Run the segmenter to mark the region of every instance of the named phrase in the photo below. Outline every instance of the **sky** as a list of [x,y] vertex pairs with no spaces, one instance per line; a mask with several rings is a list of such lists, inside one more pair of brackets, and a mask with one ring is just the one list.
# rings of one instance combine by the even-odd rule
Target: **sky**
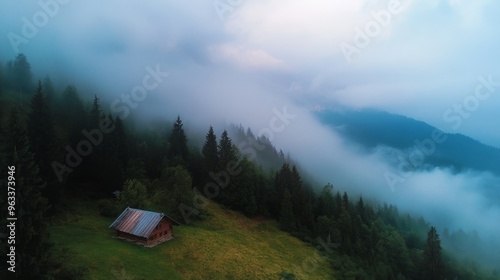
[[[81,92],[93,94],[116,105],[108,110],[118,114],[131,114],[157,118],[173,119],[180,113],[187,127],[198,127],[205,131],[209,124],[239,123],[269,137],[278,147],[290,152],[321,181],[354,188],[386,199],[409,211],[426,212],[431,216],[440,213],[439,221],[447,220],[450,227],[486,228],[490,233],[498,232],[499,207],[486,207],[485,198],[470,187],[498,186],[500,180],[490,174],[465,173],[456,175],[441,169],[416,173],[394,192],[387,186],[383,173],[393,169],[380,151],[366,155],[317,122],[311,113],[317,110],[344,108],[373,108],[404,115],[426,122],[448,132],[461,133],[493,146],[500,147],[498,124],[500,101],[500,39],[496,30],[500,26],[499,1],[475,0],[399,0],[318,0],[310,1],[286,0],[118,1],[102,1],[46,0],[25,2],[0,0],[0,62],[11,61],[19,51],[27,55],[36,76],[42,78],[49,75],[56,84],[74,83]],[[124,102],[146,79],[148,83],[159,82],[132,105]],[[148,74],[157,80],[147,80]],[[275,125],[279,118],[283,125]],[[309,136],[305,147],[305,135]]]

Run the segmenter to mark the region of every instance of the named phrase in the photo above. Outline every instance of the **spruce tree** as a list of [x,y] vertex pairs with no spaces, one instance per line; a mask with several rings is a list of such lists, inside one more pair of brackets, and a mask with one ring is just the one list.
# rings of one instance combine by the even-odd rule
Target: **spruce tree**
[[102,118],[103,120],[103,117],[101,107],[99,101],[99,99],[96,94],[95,96],[92,105],[89,117],[89,129],[92,129],[99,128],[99,125]]
[[[233,144],[231,139],[230,139],[226,130],[224,130],[219,141],[218,150],[218,154],[219,160],[218,164],[217,171],[224,171],[235,166],[239,163],[239,156],[238,151],[235,145]],[[230,181],[230,186],[225,186],[220,192],[218,199],[225,205],[230,206],[235,204],[236,196],[236,191],[234,188],[234,182],[235,180],[234,175],[240,175],[238,174],[227,174],[233,177]],[[235,169],[238,170],[238,168]]]
[[181,164],[186,166],[188,159],[188,155],[187,138],[185,133],[183,129],[183,125],[182,121],[179,115],[173,125],[173,129],[169,139],[169,145],[170,143],[169,152],[169,157],[174,163]]
[[228,165],[233,163],[237,163],[239,156],[238,151],[236,147],[232,142],[228,135],[228,131],[224,130],[219,141],[218,149],[219,161],[218,170],[225,170],[228,166]]
[[54,174],[51,168],[51,164],[56,155],[56,140],[53,121],[48,104],[43,93],[41,81],[39,81],[36,93],[33,97],[31,103],[31,112],[29,116],[28,122],[29,140],[30,138],[31,149],[34,153],[35,158],[35,162],[40,168],[40,175],[44,181],[54,180]]
[[30,65],[26,57],[23,53],[19,53],[12,64],[11,72],[13,85],[12,89],[16,92],[18,92],[23,95],[28,95],[32,92],[33,88],[33,78]]
[[217,147],[217,142],[215,133],[211,125],[207,134],[205,142],[202,149],[203,161],[203,170],[204,174],[208,176],[208,172],[217,172],[217,166],[219,159]]
[[428,233],[424,253],[423,269],[425,278],[432,280],[443,279],[443,265],[441,253],[441,242],[438,234],[435,227],[431,227]]
[[293,207],[292,202],[291,195],[288,189],[284,189],[283,197],[281,205],[280,218],[279,220],[281,228],[286,231],[291,232],[296,229],[295,228],[295,219],[293,211]]
[[61,99],[56,108],[56,116],[58,121],[61,125],[64,131],[66,131],[69,144],[73,146],[83,139],[82,130],[86,127],[88,122],[87,117],[87,112],[85,111],[83,103],[75,86],[70,85],[65,88],[62,95]]
[[42,86],[44,94],[45,99],[47,104],[49,104],[49,106],[53,106],[55,103],[56,95],[54,86],[50,78],[47,76],[43,81]]

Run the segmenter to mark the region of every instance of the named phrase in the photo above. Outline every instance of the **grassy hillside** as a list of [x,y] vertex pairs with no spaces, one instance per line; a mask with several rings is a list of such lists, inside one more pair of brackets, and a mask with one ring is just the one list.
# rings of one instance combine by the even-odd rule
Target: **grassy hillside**
[[[251,219],[229,210],[225,210],[211,202],[208,207],[210,216],[204,221],[174,228],[176,238],[153,248],[146,248],[113,238],[114,232],[108,228],[113,219],[101,217],[94,202],[87,206],[79,202],[72,205],[68,212],[54,221],[50,229],[52,239],[63,255],[65,266],[80,272],[82,267],[88,268],[86,278],[91,279],[280,279],[282,271],[291,272],[299,279],[334,279],[333,272],[326,259],[319,257],[314,248],[278,229],[275,221]],[[311,265],[312,258],[317,261]]]

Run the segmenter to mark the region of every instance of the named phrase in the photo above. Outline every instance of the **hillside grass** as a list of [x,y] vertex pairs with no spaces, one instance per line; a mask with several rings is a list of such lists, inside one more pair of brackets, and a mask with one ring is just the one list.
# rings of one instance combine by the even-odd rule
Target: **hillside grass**
[[114,238],[114,231],[107,228],[114,220],[100,216],[95,202],[84,203],[76,201],[67,212],[54,220],[50,228],[51,237],[56,247],[66,252],[63,262],[65,267],[87,267],[86,279],[280,279],[283,271],[292,273],[299,279],[334,279],[332,267],[325,258],[319,256],[313,247],[302,242],[279,229],[275,221],[260,219],[250,219],[238,213],[224,209],[211,201],[207,207],[210,214],[206,220],[185,225],[173,227],[176,238],[152,248],[147,248]]

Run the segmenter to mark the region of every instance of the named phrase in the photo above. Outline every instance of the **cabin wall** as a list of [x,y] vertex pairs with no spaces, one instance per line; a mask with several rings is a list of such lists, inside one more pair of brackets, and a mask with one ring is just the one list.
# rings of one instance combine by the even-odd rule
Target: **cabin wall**
[[138,236],[123,232],[119,231],[117,231],[117,236],[120,237],[122,237],[131,240],[143,243],[147,243],[147,239],[142,237]]
[[172,225],[168,220],[164,219],[159,222],[157,226],[153,231],[148,239],[148,244],[153,243],[161,239],[173,236],[173,230]]

